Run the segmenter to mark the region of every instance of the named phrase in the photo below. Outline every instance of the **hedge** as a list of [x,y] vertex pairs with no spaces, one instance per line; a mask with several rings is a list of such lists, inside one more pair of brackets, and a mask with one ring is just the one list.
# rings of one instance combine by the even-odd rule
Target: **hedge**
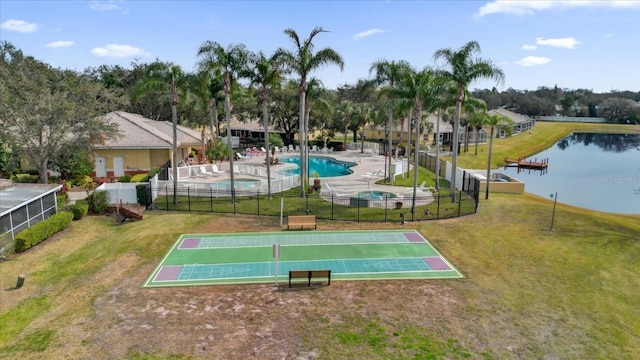
[[148,174],[141,173],[143,174],[137,174],[132,177],[131,176],[130,182],[136,183],[139,182],[144,182],[148,181]]
[[87,214],[89,206],[88,203],[77,203],[68,206],[68,211],[72,212],[73,214],[73,220],[79,220]]
[[70,212],[63,211],[54,215],[49,218],[38,223],[33,226],[22,231],[15,236],[14,245],[15,252],[22,252],[38,244],[54,234],[66,228],[73,219],[74,215]]

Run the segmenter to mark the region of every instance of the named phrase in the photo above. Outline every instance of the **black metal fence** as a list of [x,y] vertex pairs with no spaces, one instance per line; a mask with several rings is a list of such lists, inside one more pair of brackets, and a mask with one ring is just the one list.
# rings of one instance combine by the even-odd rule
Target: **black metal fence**
[[159,210],[241,214],[265,216],[312,214],[319,219],[362,222],[415,221],[433,220],[458,217],[472,214],[477,211],[479,191],[479,180],[465,173],[463,177],[463,190],[453,194],[433,194],[421,191],[415,195],[379,194],[370,194],[362,193],[345,196],[323,193],[308,194],[304,197],[289,193],[280,193],[269,195],[256,191],[235,191],[235,202],[231,203],[231,195],[229,191],[195,191],[189,188],[178,189],[174,199],[173,188],[156,189],[160,195],[153,201],[153,207]]

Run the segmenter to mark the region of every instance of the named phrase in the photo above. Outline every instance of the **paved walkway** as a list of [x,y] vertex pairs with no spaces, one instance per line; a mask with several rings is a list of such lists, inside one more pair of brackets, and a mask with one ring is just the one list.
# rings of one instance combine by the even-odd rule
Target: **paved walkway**
[[[382,191],[391,192],[399,196],[399,200],[407,201],[413,197],[413,188],[387,185],[379,185],[374,183],[385,176],[385,157],[381,155],[373,154],[371,150],[365,149],[364,153],[359,150],[350,150],[327,153],[313,152],[309,155],[331,157],[341,161],[355,162],[358,165],[351,167],[353,174],[336,177],[325,177],[321,178],[321,182],[324,194],[330,196],[332,189],[335,195],[341,195],[354,194],[359,192],[374,191]],[[257,165],[264,165],[265,157],[262,155],[240,160],[234,160],[234,165],[250,164]],[[430,192],[419,192],[417,196],[424,200],[419,203],[428,203],[434,200]],[[276,153],[276,157],[287,156],[299,156],[299,152],[283,152]],[[228,177],[229,166],[229,162],[224,162],[216,165],[227,172],[226,177]],[[392,156],[392,164],[397,162]],[[278,170],[282,169],[282,165],[278,165]],[[400,157],[396,160],[399,162],[403,159]],[[314,179],[309,179],[311,185]],[[348,197],[344,198],[348,201]],[[295,165],[287,164],[289,166]]]

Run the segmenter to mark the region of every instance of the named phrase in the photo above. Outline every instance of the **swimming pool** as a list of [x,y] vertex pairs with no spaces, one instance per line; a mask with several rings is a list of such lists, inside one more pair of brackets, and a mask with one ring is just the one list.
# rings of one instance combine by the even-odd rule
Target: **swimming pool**
[[[234,186],[236,190],[256,190],[260,188],[261,181],[256,179],[245,179],[241,178],[239,179],[234,179]],[[209,187],[214,190],[226,190],[226,191],[230,190],[230,180],[222,180],[220,181],[216,181],[209,183]]]
[[[352,172],[350,168],[356,165],[357,163],[340,161],[333,158],[320,156],[309,156],[309,174],[317,173],[320,178],[329,177],[335,177],[339,176],[350,175]],[[295,156],[290,157],[281,157],[280,162],[296,164],[299,167],[285,170],[285,174],[290,175],[298,175],[300,172],[299,166],[300,162],[300,158]]]
[[396,198],[398,196],[395,194],[390,192],[382,191],[367,191],[363,192],[359,192],[357,195],[358,198],[361,198],[371,200],[380,200]]

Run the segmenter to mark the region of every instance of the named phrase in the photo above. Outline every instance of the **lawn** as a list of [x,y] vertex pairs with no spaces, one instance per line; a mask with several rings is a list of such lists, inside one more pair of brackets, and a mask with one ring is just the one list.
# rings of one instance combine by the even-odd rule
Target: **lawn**
[[[25,288],[3,292],[0,304],[0,357],[12,359],[35,358],[266,358],[328,358],[339,359],[366,358],[376,359],[447,358],[589,358],[632,359],[640,357],[640,318],[636,317],[640,301],[640,280],[636,273],[640,262],[640,216],[624,216],[592,212],[559,204],[553,231],[549,231],[551,202],[531,195],[496,195],[481,204],[479,214],[470,217],[407,225],[422,232],[468,279],[460,280],[334,282],[331,286],[311,291],[283,291],[264,285],[153,289],[140,289],[141,284],[181,232],[278,231],[278,218],[225,215],[147,212],[143,221],[116,226],[109,217],[87,217],[35,249],[0,264],[0,285],[4,290],[13,287],[18,274],[27,274]],[[369,223],[319,222],[322,230],[397,228],[398,223]]]
[[[90,216],[72,224],[70,228],[25,253],[0,263],[0,358],[7,359],[249,359],[515,359],[640,359],[640,275],[640,215],[622,215],[594,212],[558,203],[553,230],[549,230],[553,205],[550,200],[531,195],[493,194],[490,200],[481,201],[478,213],[469,217],[405,224],[419,231],[467,277],[459,280],[335,281],[330,286],[309,290],[286,291],[270,285],[216,286],[152,289],[139,287],[181,233],[214,233],[280,230],[278,217],[148,211],[143,221],[117,224],[107,216]],[[537,123],[532,134],[523,134],[495,142],[496,159],[535,154],[571,131],[618,131],[629,126]],[[321,230],[400,229],[400,223],[319,221]],[[460,156],[462,166],[483,168],[483,151],[477,158],[471,153]],[[13,291],[18,274],[26,274],[25,287]]]

